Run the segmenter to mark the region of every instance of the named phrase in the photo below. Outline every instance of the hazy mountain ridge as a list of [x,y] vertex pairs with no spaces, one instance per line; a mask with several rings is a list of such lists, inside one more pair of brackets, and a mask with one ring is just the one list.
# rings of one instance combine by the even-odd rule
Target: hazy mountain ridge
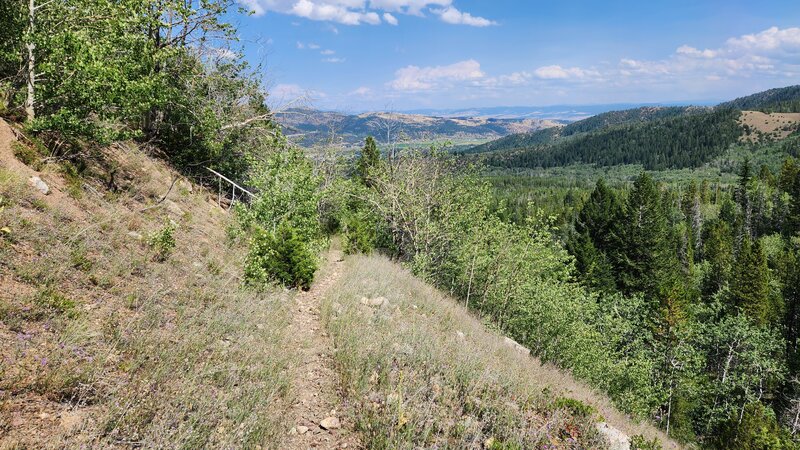
[[370,135],[378,136],[380,141],[386,141],[387,131],[391,140],[410,141],[417,141],[443,139],[460,140],[481,140],[494,139],[511,134],[530,132],[562,125],[558,121],[530,118],[501,119],[486,117],[442,117],[414,114],[379,112],[352,114],[296,108],[278,113],[278,119],[286,135],[299,144],[305,146],[312,146],[331,142],[348,146],[357,146],[362,144],[364,139]]

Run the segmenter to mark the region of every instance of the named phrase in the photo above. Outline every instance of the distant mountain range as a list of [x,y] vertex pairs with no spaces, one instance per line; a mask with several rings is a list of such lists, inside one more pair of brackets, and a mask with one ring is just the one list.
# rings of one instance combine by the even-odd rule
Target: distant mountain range
[[[486,107],[455,109],[419,109],[404,111],[404,113],[443,117],[478,117],[506,119],[533,118],[537,119],[572,122],[580,120],[606,112],[646,107],[686,106],[688,102],[669,102],[667,103],[628,103],[581,105],[524,106],[516,106]],[[704,106],[714,105],[719,102],[703,102],[692,102],[693,105]]]
[[277,113],[278,122],[282,125],[284,133],[294,142],[307,147],[324,144],[333,143],[349,147],[362,145],[365,138],[370,135],[375,136],[379,142],[417,142],[448,139],[455,143],[478,142],[499,138],[510,134],[530,132],[562,125],[561,121],[532,118],[453,117],[441,117],[417,114],[377,112],[358,114],[352,114],[296,108]]

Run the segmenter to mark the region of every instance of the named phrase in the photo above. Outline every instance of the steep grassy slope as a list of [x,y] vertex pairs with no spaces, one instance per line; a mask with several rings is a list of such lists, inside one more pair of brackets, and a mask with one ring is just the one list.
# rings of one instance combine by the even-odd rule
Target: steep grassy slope
[[[285,430],[289,380],[286,375],[290,362],[283,333],[291,294],[275,290],[257,293],[240,290],[242,245],[232,243],[224,234],[229,215],[216,204],[216,195],[194,185],[135,147],[122,145],[93,151],[84,178],[65,174],[62,164],[42,164],[35,151],[16,142],[9,127],[0,120],[0,377],[0,448],[200,448],[204,447],[231,448],[278,447]],[[45,196],[27,182],[36,175],[50,187]],[[40,170],[21,163],[14,152]],[[174,248],[170,250],[170,231],[173,227]]]
[[553,367],[541,365],[517,345],[490,331],[478,320],[450,298],[420,281],[388,259],[376,256],[358,256],[347,259],[342,276],[326,297],[323,307],[325,321],[336,345],[335,361],[352,414],[368,448],[486,448],[497,449],[542,448],[605,448],[609,444],[598,430],[597,423],[603,420],[630,436],[639,435],[662,442],[667,449],[676,447],[651,426],[636,424],[616,411],[607,400]]

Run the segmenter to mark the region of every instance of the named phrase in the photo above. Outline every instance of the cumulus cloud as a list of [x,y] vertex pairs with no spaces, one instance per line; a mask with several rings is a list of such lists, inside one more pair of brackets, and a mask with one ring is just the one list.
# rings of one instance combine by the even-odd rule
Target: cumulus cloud
[[641,75],[690,76],[694,74],[709,81],[717,81],[725,77],[749,77],[757,73],[769,75],[782,74],[789,76],[798,75],[800,56],[800,28],[781,29],[773,27],[760,32],[731,38],[718,48],[701,50],[689,45],[681,45],[672,55],[660,60],[636,60],[624,58],[620,60],[620,74],[626,76]]
[[237,0],[240,4],[249,9],[257,16],[263,15],[270,11],[305,18],[311,20],[332,22],[348,25],[370,24],[375,25],[385,22],[390,25],[397,25],[399,22],[395,14],[400,14],[424,16],[426,11],[439,16],[446,23],[483,27],[496,24],[495,22],[485,18],[474,16],[467,12],[463,12],[452,6],[453,0]]
[[432,89],[444,83],[456,81],[475,80],[484,78],[485,74],[481,71],[481,67],[479,62],[475,60],[467,60],[444,66],[420,67],[411,65],[400,69],[395,73],[395,79],[388,84],[395,90],[406,91],[416,91]]
[[433,12],[439,15],[442,21],[452,24],[460,24],[478,27],[486,27],[498,24],[496,22],[480,17],[473,16],[469,13],[460,11],[453,6],[440,10],[433,10]]
[[372,89],[368,87],[362,86],[348,93],[349,96],[357,96],[362,97],[369,96],[373,94],[373,90]]
[[389,24],[394,26],[398,25],[398,21],[396,17],[390,13],[387,12],[383,14],[383,18],[385,22]]
[[534,74],[537,78],[544,79],[558,79],[562,80],[569,79],[584,79],[592,77],[596,77],[600,75],[596,70],[583,69],[576,67],[566,68],[559,65],[550,65],[537,68],[534,72]]

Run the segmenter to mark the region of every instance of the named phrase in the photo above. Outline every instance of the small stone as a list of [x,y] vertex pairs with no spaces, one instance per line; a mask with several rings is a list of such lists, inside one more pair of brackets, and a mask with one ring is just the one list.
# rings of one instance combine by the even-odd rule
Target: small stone
[[128,233],[127,232],[127,236],[137,240],[142,240],[143,238],[143,236],[139,233],[132,231]]
[[290,435],[294,435],[298,434],[298,430],[294,427],[292,427],[289,432]]
[[30,185],[40,191],[43,195],[47,195],[50,191],[49,187],[41,178],[37,176],[33,176],[27,181]]
[[305,426],[300,426],[296,427],[296,432],[301,435],[302,435],[309,431],[309,428]]
[[51,416],[49,413],[43,412],[39,414],[39,418],[45,420],[50,418]]
[[504,337],[504,344],[522,354],[529,355],[530,355],[530,350],[526,348],[512,339],[508,337]]
[[323,429],[327,430],[331,430],[340,428],[341,425],[339,419],[335,417],[327,417],[320,422],[320,427]]
[[383,297],[378,297],[370,299],[366,297],[362,297],[360,302],[364,305],[372,307],[379,307],[384,305],[388,305],[388,300]]
[[457,338],[461,341],[463,342],[465,339],[465,334],[461,331],[456,331]]

